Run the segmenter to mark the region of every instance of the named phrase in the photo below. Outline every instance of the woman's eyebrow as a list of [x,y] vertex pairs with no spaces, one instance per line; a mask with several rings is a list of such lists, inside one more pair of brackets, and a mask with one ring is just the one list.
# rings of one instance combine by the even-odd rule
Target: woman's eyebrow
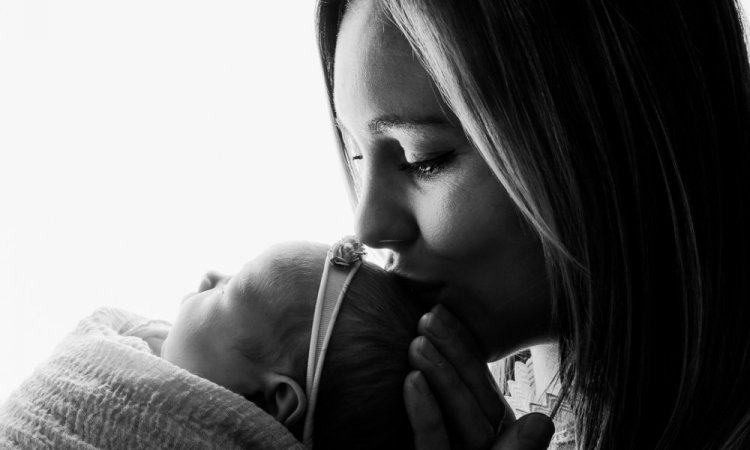
[[[413,130],[420,127],[430,127],[442,129],[454,129],[459,128],[443,116],[436,115],[432,116],[412,117],[405,117],[397,115],[385,115],[374,118],[367,122],[367,129],[374,134],[383,134],[395,130],[406,131]],[[341,120],[337,117],[335,120],[335,124],[340,131],[349,133]]]
[[376,117],[368,122],[368,129],[374,134],[381,134],[396,130],[408,131],[420,127],[429,127],[449,129],[450,128],[457,128],[448,119],[442,116],[405,117],[394,115]]

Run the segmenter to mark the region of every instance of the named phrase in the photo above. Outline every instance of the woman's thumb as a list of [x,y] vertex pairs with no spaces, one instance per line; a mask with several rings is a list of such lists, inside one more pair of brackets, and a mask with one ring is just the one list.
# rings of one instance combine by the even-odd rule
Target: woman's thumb
[[539,413],[530,413],[510,424],[504,425],[500,431],[500,435],[498,440],[492,448],[495,450],[538,450],[547,449],[554,432],[554,426],[550,418],[543,414]]

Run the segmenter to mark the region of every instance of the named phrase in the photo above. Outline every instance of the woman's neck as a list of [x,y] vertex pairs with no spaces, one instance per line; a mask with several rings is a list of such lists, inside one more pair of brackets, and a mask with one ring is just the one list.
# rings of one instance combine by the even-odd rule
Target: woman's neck
[[560,387],[558,372],[559,372],[559,349],[558,344],[554,343],[538,345],[530,348],[532,362],[535,382],[537,399],[542,397],[546,393],[558,394]]

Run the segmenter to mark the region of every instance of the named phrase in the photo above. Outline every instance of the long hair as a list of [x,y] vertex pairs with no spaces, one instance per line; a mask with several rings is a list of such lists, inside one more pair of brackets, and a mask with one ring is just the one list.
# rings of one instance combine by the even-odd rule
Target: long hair
[[[750,111],[750,71],[739,8],[734,0],[573,0],[564,2],[544,0],[380,0],[383,13],[404,34],[468,136],[542,242],[553,299],[553,319],[559,331],[563,393],[574,408],[579,446],[586,448],[734,448],[750,442]],[[318,39],[328,90],[332,95],[335,43],[346,2],[321,0],[318,11]]]

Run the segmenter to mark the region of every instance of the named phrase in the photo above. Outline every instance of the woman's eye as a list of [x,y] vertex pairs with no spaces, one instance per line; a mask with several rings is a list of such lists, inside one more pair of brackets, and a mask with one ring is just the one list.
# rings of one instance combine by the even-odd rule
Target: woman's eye
[[451,151],[443,153],[435,157],[409,162],[408,161],[400,164],[399,169],[412,174],[421,179],[428,178],[436,175],[455,158],[455,150],[451,150]]

